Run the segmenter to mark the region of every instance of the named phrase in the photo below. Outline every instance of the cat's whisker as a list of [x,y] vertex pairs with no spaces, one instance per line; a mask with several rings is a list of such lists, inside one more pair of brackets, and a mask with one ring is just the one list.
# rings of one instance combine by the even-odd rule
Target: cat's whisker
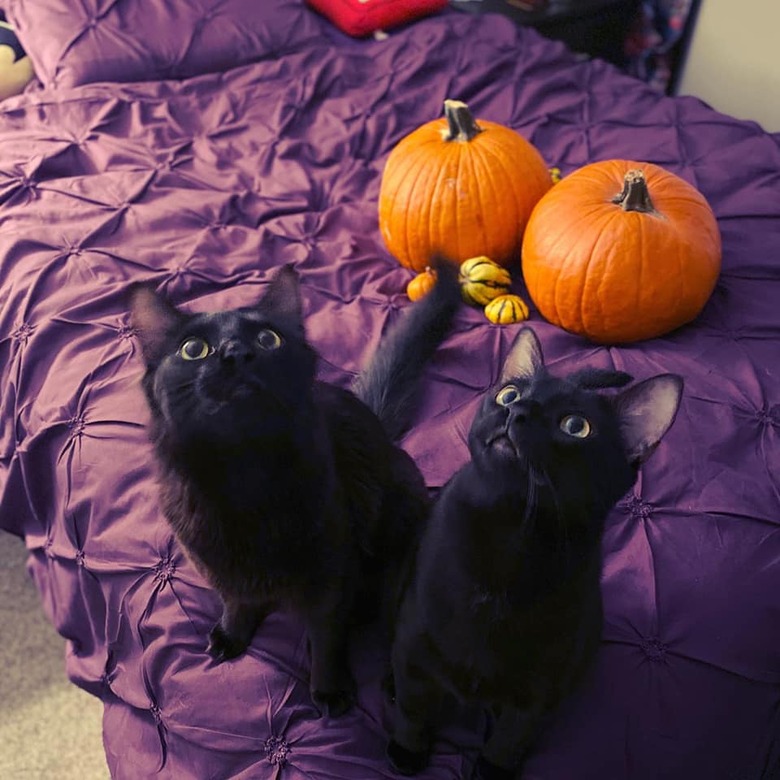
[[535,520],[537,516],[537,511],[539,492],[540,477],[544,478],[543,472],[538,472],[533,463],[528,462],[528,470],[527,491],[522,526],[521,537],[532,537],[535,526]]
[[571,545],[571,541],[569,531],[569,525],[566,519],[565,513],[552,480],[547,470],[543,471],[545,481],[549,488],[553,503],[555,518],[558,532],[557,537],[562,541],[562,549],[564,553],[568,554]]

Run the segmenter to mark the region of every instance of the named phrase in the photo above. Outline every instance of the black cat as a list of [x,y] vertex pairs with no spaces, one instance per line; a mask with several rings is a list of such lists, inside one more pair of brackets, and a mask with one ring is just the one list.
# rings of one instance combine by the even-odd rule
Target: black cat
[[[143,384],[152,416],[150,432],[160,470],[163,513],[194,563],[223,600],[223,617],[210,633],[209,653],[219,661],[243,654],[264,616],[277,605],[297,607],[305,617],[311,654],[311,693],[321,712],[337,715],[349,709],[353,688],[347,665],[347,631],[356,620],[374,618],[408,549],[414,543],[430,505],[423,479],[410,457],[393,443],[381,424],[396,425],[383,408],[378,418],[354,393],[316,380],[316,354],[305,339],[298,276],[290,266],[279,269],[257,306],[208,314],[187,314],[176,309],[149,286],[136,286],[131,293],[132,322],[138,330],[146,367]],[[442,285],[409,313],[426,334],[417,345],[416,365],[420,372],[445,332],[457,304],[457,289]]]
[[[474,774],[483,780],[514,777],[543,723],[583,677],[599,645],[602,623],[600,583],[602,532],[607,514],[635,482],[639,465],[648,457],[674,420],[682,393],[682,379],[670,374],[655,376],[619,393],[602,394],[593,391],[625,386],[632,378],[626,373],[588,368],[558,379],[546,371],[538,339],[528,327],[521,329],[504,364],[499,384],[486,395],[469,433],[470,461],[453,476],[439,494],[417,551],[413,575],[403,598],[392,654],[395,701],[388,756],[397,771],[412,775],[426,766],[432,734],[441,718],[442,704],[451,697],[484,706],[494,714],[493,727]],[[384,357],[389,363],[405,361],[402,353]]]

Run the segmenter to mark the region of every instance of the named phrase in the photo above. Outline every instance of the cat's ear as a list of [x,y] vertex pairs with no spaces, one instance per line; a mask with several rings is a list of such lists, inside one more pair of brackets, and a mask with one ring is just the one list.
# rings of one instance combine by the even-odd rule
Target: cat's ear
[[130,289],[130,300],[131,322],[137,332],[141,345],[143,357],[147,365],[155,364],[164,356],[166,341],[171,332],[183,322],[184,315],[177,310],[149,284],[137,284]]
[[622,392],[615,401],[620,423],[621,430],[629,459],[637,467],[647,460],[673,423],[680,403],[683,389],[683,381],[680,376],[672,374],[662,374],[644,381]]
[[303,319],[299,275],[292,265],[288,264],[281,267],[275,274],[267,286],[265,293],[259,304],[266,315],[286,321],[290,326],[303,330]]
[[528,327],[523,327],[517,334],[503,365],[501,376],[501,383],[505,383],[512,379],[531,378],[544,367],[544,363],[541,345],[534,331]]

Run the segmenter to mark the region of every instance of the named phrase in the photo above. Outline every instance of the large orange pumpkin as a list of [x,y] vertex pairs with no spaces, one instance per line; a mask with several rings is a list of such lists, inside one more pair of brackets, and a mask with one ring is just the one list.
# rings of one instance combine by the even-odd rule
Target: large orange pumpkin
[[699,314],[714,289],[721,267],[721,239],[716,219],[704,197],[693,186],[657,165],[621,160],[613,160],[586,165],[563,179],[539,201],[528,223],[522,247],[522,270],[528,292],[542,315],[552,323],[602,344],[626,343],[660,336],[693,320]]
[[401,140],[389,155],[382,176],[379,200],[379,227],[387,247],[402,265],[421,272],[433,254],[441,254],[458,264],[471,257],[485,254],[504,266],[518,259],[524,228],[534,206],[552,184],[550,173],[539,152],[513,129],[485,120],[474,120],[467,105],[459,101],[446,100],[445,117],[425,124]]

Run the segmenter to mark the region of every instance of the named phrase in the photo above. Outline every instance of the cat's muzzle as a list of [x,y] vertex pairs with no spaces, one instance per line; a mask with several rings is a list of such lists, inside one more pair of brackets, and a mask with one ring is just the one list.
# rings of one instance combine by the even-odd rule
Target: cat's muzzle
[[505,459],[518,460],[520,457],[520,452],[516,444],[507,431],[501,431],[492,436],[487,440],[486,445],[489,451],[500,457]]

